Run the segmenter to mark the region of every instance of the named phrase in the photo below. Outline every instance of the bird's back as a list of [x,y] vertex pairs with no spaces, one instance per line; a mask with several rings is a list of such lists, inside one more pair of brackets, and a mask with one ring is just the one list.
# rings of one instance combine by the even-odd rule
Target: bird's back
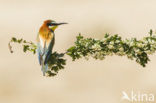
[[[46,48],[48,48],[52,39],[54,38],[54,35],[52,31],[47,27],[43,25],[40,29],[39,32],[38,38],[40,43],[43,49],[44,47],[44,45],[46,45]],[[45,43],[46,43],[47,44],[45,44]]]

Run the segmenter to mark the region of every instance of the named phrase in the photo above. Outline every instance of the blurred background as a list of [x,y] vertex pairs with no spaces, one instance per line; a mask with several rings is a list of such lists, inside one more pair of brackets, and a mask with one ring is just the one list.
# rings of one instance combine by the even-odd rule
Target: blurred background
[[35,42],[39,28],[45,19],[52,19],[58,22],[68,22],[68,25],[60,26],[56,31],[56,41],[54,51],[63,52],[68,48],[74,44],[75,38],[81,32],[85,37],[102,38],[105,33],[118,34],[124,38],[136,37],[140,39],[145,36],[147,36],[150,29],[156,30],[156,1],[154,0],[0,0],[0,103],[129,103],[129,101],[121,101],[122,91],[130,94],[133,89],[134,92],[149,93],[156,94],[156,55],[149,56],[151,60],[145,68],[142,67],[134,61],[128,60],[127,57],[110,56],[102,61],[90,59],[89,61],[82,59],[72,62],[71,58],[67,56],[67,64],[64,69],[59,72],[57,76],[49,78],[43,77],[38,63],[37,56],[30,53],[23,53],[21,45],[13,45],[14,54],[11,54],[8,49],[8,43],[11,37],[23,38]]

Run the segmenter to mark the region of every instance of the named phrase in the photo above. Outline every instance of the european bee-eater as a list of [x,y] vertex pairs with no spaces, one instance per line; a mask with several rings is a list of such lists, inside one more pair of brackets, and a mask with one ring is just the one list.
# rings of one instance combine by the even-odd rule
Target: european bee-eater
[[50,56],[52,52],[53,47],[55,42],[55,34],[54,32],[56,28],[60,25],[64,24],[68,24],[66,23],[56,23],[55,21],[51,20],[47,20],[45,21],[44,21],[43,25],[40,27],[39,32],[37,36],[37,51],[39,62],[40,66],[41,64],[41,69],[43,73],[44,77],[45,75],[45,74],[48,70],[48,61]]

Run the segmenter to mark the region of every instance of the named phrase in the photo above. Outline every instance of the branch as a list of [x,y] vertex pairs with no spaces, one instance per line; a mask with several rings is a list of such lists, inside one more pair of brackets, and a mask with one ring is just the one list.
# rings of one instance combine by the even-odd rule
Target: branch
[[[153,35],[153,31],[151,29],[149,33],[151,35],[146,37],[145,36],[142,40],[138,40],[135,38],[128,39],[122,40],[122,38],[120,36],[116,35],[111,36],[110,34],[105,34],[103,39],[85,38],[80,34],[76,37],[75,45],[71,47],[64,53],[59,53],[55,52],[51,54],[51,57],[48,63],[50,68],[48,72],[47,71],[48,76],[53,76],[57,74],[59,70],[63,69],[66,64],[66,59],[64,59],[64,55],[66,54],[71,57],[73,61],[74,61],[83,57],[88,60],[90,56],[91,57],[95,59],[103,60],[106,56],[118,55],[119,56],[127,56],[128,58],[129,59],[134,60],[142,66],[145,67],[148,62],[150,60],[148,56],[148,55],[153,54],[156,50],[156,35]],[[27,42],[26,40],[20,39],[16,39],[14,36],[9,43],[9,47],[11,52],[13,52],[11,48],[12,48],[10,44],[10,43],[15,42],[13,43],[18,43],[23,45],[23,51],[25,52],[29,51],[35,54],[36,52],[36,45],[32,42]]]

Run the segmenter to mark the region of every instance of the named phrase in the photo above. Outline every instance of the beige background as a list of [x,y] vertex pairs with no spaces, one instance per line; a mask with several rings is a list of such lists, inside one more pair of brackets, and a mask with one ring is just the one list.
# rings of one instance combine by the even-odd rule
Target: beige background
[[64,70],[60,71],[56,77],[50,78],[43,77],[38,63],[37,56],[30,53],[22,53],[22,47],[15,45],[13,49],[15,50],[14,54],[9,53],[7,44],[10,38],[14,36],[20,38],[22,37],[27,40],[35,41],[38,30],[43,21],[47,19],[52,19],[59,22],[63,21],[70,24],[59,27],[56,31],[56,44],[54,50],[60,52],[64,51],[73,44],[77,35],[81,32],[86,37],[102,38],[104,33],[118,34],[125,38],[137,37],[139,39],[147,35],[149,29],[156,29],[156,0],[75,0],[77,1],[71,0],[0,0],[0,103],[122,103],[130,103],[127,101],[121,101],[122,91],[130,93],[132,89],[136,92],[156,94],[156,55],[150,56],[151,62],[150,61],[145,69],[134,61],[129,60],[125,57],[120,57],[116,56],[108,57],[102,61],[98,61],[91,59],[88,61],[81,59],[75,62],[72,62],[70,57],[66,56],[67,60],[68,60]]

